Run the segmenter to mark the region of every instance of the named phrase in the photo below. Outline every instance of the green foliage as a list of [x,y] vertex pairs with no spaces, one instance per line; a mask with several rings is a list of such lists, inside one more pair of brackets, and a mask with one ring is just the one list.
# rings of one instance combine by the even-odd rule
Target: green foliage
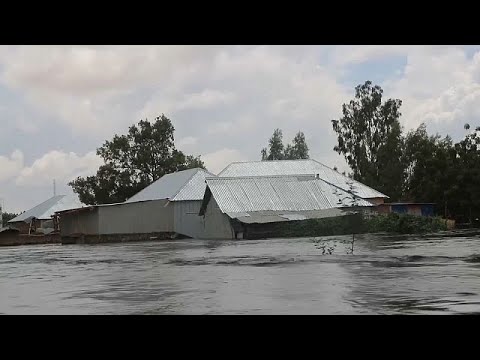
[[95,176],[79,177],[71,182],[69,184],[78,195],[81,201],[86,204],[98,204],[122,202],[129,198],[164,175],[170,173],[196,167],[204,168],[204,164],[199,157],[188,156],[174,147],[174,128],[170,120],[162,114],[152,123],[147,120],[142,120],[130,127],[126,135],[115,135],[111,141],[107,141],[97,150],[97,154],[103,158],[105,164],[100,167]]
[[446,216],[452,216],[464,221],[469,221],[480,216],[480,134],[478,130],[467,134],[464,139],[454,144],[449,136],[442,138],[438,135],[429,136],[426,127],[423,123],[419,128],[408,133],[405,138],[405,149],[404,153],[405,171],[404,198],[418,202],[434,202],[437,206],[437,212]]
[[364,220],[363,231],[371,233],[380,232],[384,232],[404,234],[425,233],[432,233],[447,230],[445,220],[439,217],[428,217],[405,214],[390,213],[386,215],[380,215]]
[[19,215],[14,213],[3,212],[2,215],[2,224],[0,224],[4,227],[8,226],[8,222],[17,216]]
[[310,219],[299,221],[294,221],[265,224],[249,224],[248,229],[248,234],[249,238],[261,238],[282,237],[286,238],[293,237],[310,237],[319,236],[342,235],[351,234],[357,229],[353,227],[356,226],[355,221],[352,221],[354,217],[358,217],[358,214],[352,214],[340,217],[336,217],[320,219]]
[[[387,233],[410,234],[432,233],[447,230],[445,220],[438,217],[428,217],[394,213],[369,217],[362,216],[360,212],[356,213],[351,213],[344,216],[319,219],[311,219],[300,221],[282,222],[270,224],[269,226],[254,224],[249,224],[249,238],[286,237],[312,237],[359,234],[383,232]],[[348,253],[353,253],[352,247],[354,243],[354,239],[349,245]]]
[[379,85],[373,86],[369,80],[362,85],[358,85],[355,89],[355,98],[347,104],[343,104],[341,119],[332,120],[333,129],[337,135],[337,144],[333,149],[340,154],[343,154],[348,164],[353,171],[353,178],[382,192],[388,194],[392,200],[400,198],[402,189],[403,169],[401,165],[402,145],[401,127],[399,123],[401,100],[395,99],[389,99],[382,103],[383,91]]
[[337,144],[334,148],[339,154],[343,154],[352,171],[353,178],[389,196],[391,201],[434,202],[438,213],[448,217],[453,217],[461,222],[471,222],[480,216],[480,125],[472,131],[469,124],[463,125],[468,134],[460,141],[455,144],[449,136],[443,138],[438,135],[428,135],[425,124],[403,135],[399,122],[401,101],[390,99],[382,101],[383,91],[378,85],[374,86],[368,81],[355,87],[355,98],[342,106],[342,117],[332,121],[333,128],[337,135]]
[[296,135],[292,141],[292,144],[289,144],[285,147],[283,143],[283,134],[281,129],[275,129],[273,134],[269,141],[269,147],[261,149],[262,160],[285,160],[308,159],[309,155],[308,153],[309,149],[303,132],[299,131]]

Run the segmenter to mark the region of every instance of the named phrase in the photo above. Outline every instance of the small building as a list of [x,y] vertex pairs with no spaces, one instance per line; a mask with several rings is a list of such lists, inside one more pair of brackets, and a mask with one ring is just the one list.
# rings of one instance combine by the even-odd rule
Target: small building
[[50,233],[55,229],[55,225],[52,216],[57,212],[65,209],[76,208],[83,206],[76,196],[72,195],[56,195],[28,210],[7,222],[10,226],[19,230],[21,234],[28,234],[37,232],[44,233]]
[[19,235],[19,230],[15,228],[9,226],[5,227],[0,227],[0,246],[6,246],[14,244],[18,241]]
[[387,203],[381,204],[376,207],[376,212],[383,214],[394,213],[403,214],[407,214],[421,216],[434,216],[434,203],[422,203],[400,202],[396,203]]
[[[342,216],[346,215],[354,204],[351,194],[318,178],[314,174],[308,175],[300,175],[277,176],[215,177],[206,179],[207,186],[199,214],[204,218],[204,231],[202,236],[207,239],[223,239],[252,238],[253,233],[272,226],[272,224],[284,222],[298,222],[303,220]],[[363,208],[369,208],[373,204],[360,198],[355,198],[356,206]]]
[[204,169],[196,168],[165,175],[123,203],[98,205],[58,212],[62,242],[86,242],[147,240],[153,238],[196,237],[203,232],[203,223],[199,213],[206,186],[205,178],[215,176]]
[[305,159],[303,160],[285,160],[263,161],[237,162],[233,162],[218,174],[218,177],[273,176],[295,175],[304,174],[314,174],[324,181],[345,191],[350,191],[351,185],[356,195],[376,205],[384,203],[388,196],[368,186],[350,178],[313,159]]

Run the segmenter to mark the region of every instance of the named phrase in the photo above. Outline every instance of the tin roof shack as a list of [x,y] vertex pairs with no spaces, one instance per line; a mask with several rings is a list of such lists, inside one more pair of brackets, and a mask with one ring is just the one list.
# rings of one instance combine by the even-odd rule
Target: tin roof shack
[[168,238],[179,236],[195,238],[201,236],[203,229],[203,218],[199,216],[199,212],[206,186],[205,177],[214,175],[200,168],[196,168],[165,175],[123,203],[91,206],[87,208],[68,211],[58,213],[61,233],[63,243],[92,242],[110,242],[144,240]]
[[47,234],[51,233],[55,230],[55,226],[52,217],[57,211],[73,208],[77,208],[83,206],[76,196],[72,195],[56,195],[17,216],[8,222],[9,225],[19,230],[21,234]]
[[313,159],[307,159],[303,160],[284,160],[266,161],[236,162],[232,163],[219,173],[218,177],[260,176],[275,176],[288,175],[311,174],[316,174],[322,180],[343,190],[348,191],[351,189],[349,184],[353,184],[356,195],[376,205],[384,203],[388,196],[346,176]]
[[401,214],[405,214],[421,216],[434,216],[434,209],[435,203],[406,203],[408,202],[403,203],[397,202],[399,203],[387,203],[381,204],[376,207],[377,212],[381,214],[396,213]]
[[[352,199],[347,199],[350,194],[318,178],[314,175],[292,175],[284,176],[219,177],[206,179],[207,186],[200,212],[204,219],[204,239],[235,239],[242,238],[249,239],[261,237],[280,237],[286,235],[275,231],[275,224],[286,222],[297,223],[310,219],[314,219],[343,216],[347,214],[346,207],[351,211]],[[373,206],[370,202],[357,198],[357,207],[364,208]],[[342,198],[344,205],[339,205]]]

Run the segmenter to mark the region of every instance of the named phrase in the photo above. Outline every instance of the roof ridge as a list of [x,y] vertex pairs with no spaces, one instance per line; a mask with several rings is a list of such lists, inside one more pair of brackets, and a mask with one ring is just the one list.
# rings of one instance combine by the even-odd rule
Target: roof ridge
[[314,161],[316,160],[312,159],[308,158],[310,159],[287,159],[279,160],[281,159],[275,160],[264,160],[244,161],[236,161],[232,162],[225,167],[224,169],[219,172],[217,176],[219,176],[228,169],[231,165],[236,164],[252,163],[271,162],[277,162],[296,161],[308,161],[312,160]]
[[210,177],[206,177],[206,180],[220,180],[218,181],[224,180],[243,179],[274,178],[285,178],[306,177],[315,177],[317,173],[314,173],[310,174],[296,174],[274,175],[258,175],[236,176],[226,176],[222,177],[216,176]]
[[[204,170],[200,168],[193,168],[191,169],[186,169],[182,171],[191,170],[197,170],[191,173],[193,174],[179,187],[179,188],[169,199],[169,200],[173,200],[180,192],[192,179],[200,170]],[[176,173],[172,173],[170,174],[174,174]]]

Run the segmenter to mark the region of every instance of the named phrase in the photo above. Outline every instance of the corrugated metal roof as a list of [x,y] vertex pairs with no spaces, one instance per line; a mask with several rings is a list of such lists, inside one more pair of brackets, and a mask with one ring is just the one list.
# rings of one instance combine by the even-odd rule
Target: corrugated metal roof
[[234,218],[241,222],[249,224],[256,223],[264,223],[279,222],[299,220],[314,219],[333,217],[344,216],[348,213],[337,208],[332,208],[332,209],[305,211],[300,211],[292,213],[273,211],[267,211],[243,213],[232,213],[226,214],[233,218]]
[[127,203],[152,200],[169,199],[170,201],[191,200],[202,200],[206,188],[205,179],[207,177],[216,176],[203,169],[194,168],[165,175],[126,201]]
[[202,200],[205,192],[206,186],[205,179],[208,177],[215,177],[215,175],[209,172],[202,169],[199,169],[184,186],[180,190],[170,201],[198,200]]
[[[352,202],[345,198],[350,194],[322,180],[315,179],[311,176],[303,176],[298,176],[227,177],[207,178],[206,181],[209,188],[220,209],[224,213],[242,213],[256,211],[298,211],[321,210],[342,207],[339,202],[343,198],[343,206],[350,206]],[[358,206],[372,206],[372,204],[362,199],[358,199]]]
[[363,198],[373,198],[380,197],[387,198],[389,197],[361,183],[347,177],[319,162],[312,159],[307,159],[303,160],[284,160],[264,161],[242,162],[234,162],[229,165],[217,175],[220,177],[257,176],[285,175],[302,174],[319,174],[320,178],[329,183],[348,191],[349,187],[348,183],[352,182],[357,195]]
[[55,212],[69,209],[78,208],[82,207],[83,205],[78,199],[75,195],[56,195],[40,204],[27,211],[26,211],[8,222],[10,223],[24,221],[32,217],[43,220],[48,220]]

